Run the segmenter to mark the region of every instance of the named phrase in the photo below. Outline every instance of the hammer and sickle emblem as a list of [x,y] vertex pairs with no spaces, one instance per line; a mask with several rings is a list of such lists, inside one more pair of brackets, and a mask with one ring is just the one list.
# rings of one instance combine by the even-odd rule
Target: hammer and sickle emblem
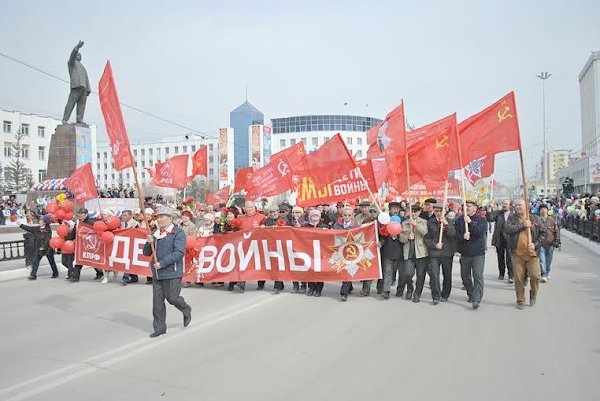
[[357,250],[355,245],[351,244],[351,245],[345,247],[344,251],[345,255],[344,256],[351,260],[353,260],[357,258],[358,256]]
[[505,107],[501,110],[499,110],[497,114],[498,118],[498,122],[501,122],[509,118],[513,118],[513,116],[510,112],[510,107],[508,106],[503,106]]
[[279,160],[277,167],[278,171],[282,177],[284,177],[289,173],[291,172],[289,167],[283,160]]
[[449,147],[448,140],[448,135],[444,135],[443,137],[436,139],[436,144],[435,148],[437,149],[445,147]]

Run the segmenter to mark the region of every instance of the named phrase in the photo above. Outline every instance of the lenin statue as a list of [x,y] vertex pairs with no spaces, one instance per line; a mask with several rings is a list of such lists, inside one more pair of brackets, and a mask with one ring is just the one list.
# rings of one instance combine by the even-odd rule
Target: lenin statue
[[84,45],[84,41],[80,41],[71,52],[68,62],[68,66],[70,78],[70,92],[67,103],[65,107],[63,118],[63,124],[67,123],[76,104],[77,105],[76,114],[76,123],[80,124],[84,124],[83,119],[87,98],[91,91],[88,76],[85,68],[81,63],[81,55],[78,50]]

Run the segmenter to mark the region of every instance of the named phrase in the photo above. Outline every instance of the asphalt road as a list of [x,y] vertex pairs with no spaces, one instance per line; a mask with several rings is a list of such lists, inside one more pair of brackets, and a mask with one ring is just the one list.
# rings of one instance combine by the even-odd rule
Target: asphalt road
[[211,288],[184,288],[183,295],[193,307],[192,325],[184,329],[180,312],[168,305],[168,334],[155,339],[148,338],[152,325],[150,286],[139,284],[123,287],[117,283],[102,285],[92,279],[92,269],[87,270],[82,282],[74,284],[48,278],[49,269],[44,268],[36,282],[17,279],[0,282],[0,400],[236,400],[357,400],[361,399],[478,400],[600,400],[600,268],[597,255],[565,238],[561,252],[555,252],[553,279],[541,287],[537,306],[516,310],[513,286],[497,280],[495,251],[489,248],[486,263],[484,300],[479,310],[472,310],[460,285],[458,263],[454,264],[454,284],[450,301],[433,307],[427,287],[419,304],[395,298],[388,301],[351,296],[346,304],[338,301],[339,285],[327,285],[321,299],[287,292],[276,296],[267,291],[256,291],[250,282],[244,295]]

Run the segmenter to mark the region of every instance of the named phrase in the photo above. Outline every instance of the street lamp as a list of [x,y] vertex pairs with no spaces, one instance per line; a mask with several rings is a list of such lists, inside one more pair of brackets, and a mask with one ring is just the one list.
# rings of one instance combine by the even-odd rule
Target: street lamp
[[547,186],[548,176],[548,160],[546,150],[546,119],[545,96],[545,80],[549,78],[553,74],[546,72],[542,72],[536,75],[536,76],[542,80],[543,120],[543,168],[544,190],[544,197],[548,197],[548,190]]

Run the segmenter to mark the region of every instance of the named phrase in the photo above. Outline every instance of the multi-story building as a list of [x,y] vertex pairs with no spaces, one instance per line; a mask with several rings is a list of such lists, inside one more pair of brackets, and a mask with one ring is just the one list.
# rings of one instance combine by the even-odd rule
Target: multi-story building
[[272,141],[271,148],[273,154],[295,144],[299,141],[304,142],[306,151],[311,152],[315,150],[337,133],[341,134],[350,152],[359,159],[365,158],[368,147],[366,136],[366,130],[378,124],[381,120],[370,117],[342,115],[310,115],[303,116],[276,118],[272,119]]
[[[190,154],[190,171],[191,169],[191,157],[201,145],[208,145],[208,173],[207,182],[208,190],[216,190],[218,185],[218,142],[216,138],[210,138],[200,137],[195,134],[177,135],[160,140],[152,141],[131,141],[131,148],[136,164],[138,178],[142,187],[150,187],[151,177],[145,168],[154,168],[155,162],[162,162],[176,155]],[[117,188],[135,188],[135,179],[132,168],[119,172],[114,169],[114,161],[111,155],[109,142],[98,143],[97,149],[95,171],[97,183],[100,189]],[[158,189],[154,187],[157,191],[149,191],[153,193],[172,194],[172,190],[165,188]]]
[[569,150],[554,150],[547,153],[548,163],[548,182],[554,181],[556,177],[556,173],[560,170],[568,166],[569,162]]
[[596,51],[591,54],[579,75],[581,110],[582,148],[587,155],[596,155],[600,154],[598,137],[600,133],[600,51]]
[[241,168],[250,166],[249,153],[249,138],[248,134],[250,125],[260,125],[264,124],[264,114],[246,100],[242,105],[230,112],[230,126],[234,131],[234,174]]
[[[0,157],[0,163],[3,168],[9,166],[13,158],[13,146],[16,141],[16,136],[19,131],[23,134],[21,141],[22,146],[21,155],[21,161],[25,164],[25,168],[31,172],[34,182],[39,182],[45,180],[48,164],[48,160],[50,144],[52,136],[55,132],[56,127],[63,123],[59,120],[51,117],[25,113],[18,111],[10,111],[0,109],[0,119],[2,122],[2,132],[1,130],[3,151]],[[92,155],[94,154],[96,126],[90,126],[92,145]],[[8,172],[4,168],[4,176],[0,178],[6,182]]]

